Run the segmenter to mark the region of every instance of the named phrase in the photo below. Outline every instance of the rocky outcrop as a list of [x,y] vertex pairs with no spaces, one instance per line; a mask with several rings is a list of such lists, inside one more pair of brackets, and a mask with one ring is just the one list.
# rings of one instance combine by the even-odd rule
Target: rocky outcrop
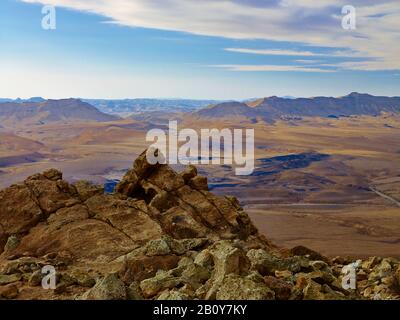
[[[372,258],[358,263],[358,290],[345,290],[342,286],[342,267],[351,262],[340,259],[331,260],[305,247],[297,247],[290,250],[278,250],[258,232],[235,198],[231,197],[217,197],[208,191],[206,178],[198,175],[195,167],[189,166],[180,175],[166,165],[150,165],[144,153],[138,157],[113,194],[104,194],[102,187],[85,182],[70,184],[62,179],[62,173],[53,169],[30,177],[23,182],[0,191],[0,299],[88,299],[92,300],[149,299],[263,299],[399,299],[400,277],[399,260]],[[47,290],[41,286],[47,274],[41,272],[44,266],[53,266],[56,272],[55,287]]]

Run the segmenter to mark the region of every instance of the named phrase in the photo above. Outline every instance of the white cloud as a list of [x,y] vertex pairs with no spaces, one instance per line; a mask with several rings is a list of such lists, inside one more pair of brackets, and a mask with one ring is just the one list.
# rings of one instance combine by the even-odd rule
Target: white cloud
[[354,61],[350,62],[328,63],[317,65],[320,67],[333,67],[339,69],[346,70],[367,71],[385,71],[396,70],[391,67],[392,66],[388,66],[382,61]]
[[334,72],[333,70],[317,68],[311,68],[299,66],[277,65],[214,65],[214,67],[222,68],[230,71],[253,72],[289,72],[287,71],[296,72],[304,72],[323,73]]
[[295,62],[305,64],[312,64],[321,63],[321,60],[315,60],[301,59],[297,59],[293,61]]
[[361,55],[354,52],[344,51],[337,51],[330,53],[318,53],[310,51],[283,50],[279,49],[258,49],[236,48],[225,48],[225,50],[231,52],[251,54],[262,55],[268,55],[291,56],[296,56],[313,57],[317,56],[334,57],[358,57]]
[[264,55],[275,55],[296,56],[318,56],[319,54],[311,52],[312,51],[294,51],[290,50],[268,49],[256,49],[236,48],[226,48],[225,50],[230,52],[241,53],[251,54]]
[[21,0],[30,3],[42,3],[65,7],[105,16],[113,22],[121,25],[187,32],[200,35],[217,36],[239,39],[258,39],[297,42],[312,46],[335,47],[345,48],[356,55],[370,58],[365,64],[356,66],[365,70],[400,69],[400,6],[398,0],[381,0],[378,5],[374,0],[352,0],[352,4],[357,10],[357,30],[353,31],[341,29],[341,6],[348,4],[346,0],[327,0],[323,1],[305,0],[289,0],[281,1],[279,5],[271,5],[274,1],[254,1],[237,0],[233,1],[223,0],[178,0]]

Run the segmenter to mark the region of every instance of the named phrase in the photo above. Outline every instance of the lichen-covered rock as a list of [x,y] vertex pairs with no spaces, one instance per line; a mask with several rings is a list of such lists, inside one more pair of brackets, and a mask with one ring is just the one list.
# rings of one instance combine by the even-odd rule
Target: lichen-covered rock
[[0,275],[0,286],[3,285],[5,285],[19,281],[21,278],[22,277],[21,274],[12,274],[10,275]]
[[249,270],[250,266],[249,260],[246,256],[245,252],[241,249],[236,247],[229,241],[219,241],[210,248],[210,252],[213,258],[214,270],[211,278],[209,281],[210,287],[204,299],[210,299],[212,300],[216,298],[216,295],[226,276],[230,274],[243,275],[247,274]]
[[179,240],[171,239],[170,245],[171,249],[175,254],[180,255],[192,250],[196,250],[201,248],[207,244],[209,239],[205,238],[194,238],[192,239],[183,239]]
[[38,271],[33,272],[29,278],[28,282],[29,286],[39,286],[42,282],[42,280],[43,276],[41,271],[40,270],[36,270]]
[[190,284],[191,288],[194,290],[196,290],[202,285],[211,277],[211,273],[210,270],[203,266],[197,265],[199,264],[192,263],[185,268],[181,275],[182,282],[186,284]]
[[168,272],[160,271],[155,277],[148,279],[143,280],[140,284],[140,287],[144,297],[149,298],[154,296],[161,291],[173,288],[177,286],[181,283],[179,278],[174,276]]
[[128,300],[143,300],[144,298],[141,292],[140,287],[138,282],[132,282],[130,286],[127,289],[127,296]]
[[207,268],[212,268],[214,264],[213,256],[209,249],[205,249],[198,253],[198,254],[195,258],[194,263]]
[[280,271],[287,270],[293,272],[299,272],[303,269],[309,268],[309,260],[304,257],[298,256],[286,258],[279,257],[266,251],[262,249],[252,249],[247,252],[247,257],[251,260],[252,269],[256,270],[262,275],[274,275],[276,271]]
[[124,300],[127,298],[127,294],[125,286],[123,282],[118,278],[116,274],[110,274],[105,277],[97,282],[95,286],[82,295],[81,299],[84,300]]
[[7,241],[4,247],[4,251],[8,252],[14,250],[19,245],[20,241],[20,240],[17,236],[13,235],[9,236],[11,237],[8,237]]
[[176,290],[166,290],[156,299],[159,300],[173,300],[177,301],[182,300],[189,300],[190,298],[191,297],[186,294]]
[[258,281],[253,278],[255,277],[249,276],[243,277],[236,274],[228,274],[223,280],[216,294],[216,299],[219,300],[273,300],[275,296],[274,292],[269,288],[265,284],[262,279]]
[[172,252],[168,242],[169,241],[164,238],[160,238],[162,239],[158,239],[149,241],[146,247],[146,255],[149,256],[155,256],[166,255]]
[[398,287],[400,288],[400,264],[399,264],[395,273],[395,275]]

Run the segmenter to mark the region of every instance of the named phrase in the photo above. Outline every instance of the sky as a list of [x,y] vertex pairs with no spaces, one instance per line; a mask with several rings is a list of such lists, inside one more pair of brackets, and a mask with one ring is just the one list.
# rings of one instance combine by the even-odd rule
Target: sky
[[[377,95],[400,96],[400,0],[394,0],[296,0],[67,0],[0,0],[0,98],[10,98],[40,96],[47,98],[67,98],[71,97],[117,99],[128,98],[142,98],[244,99],[272,96],[341,96],[355,91]],[[54,5],[56,16],[55,30],[42,29],[42,19],[47,15],[41,12],[44,5]],[[352,5],[355,10],[355,29],[343,28],[342,21],[349,11],[342,12],[343,5]]]

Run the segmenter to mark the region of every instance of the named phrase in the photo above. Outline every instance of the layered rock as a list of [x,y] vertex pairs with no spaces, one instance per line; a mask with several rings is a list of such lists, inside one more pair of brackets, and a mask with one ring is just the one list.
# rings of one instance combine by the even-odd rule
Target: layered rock
[[[344,290],[341,285],[341,271],[346,261],[332,260],[302,246],[281,252],[260,234],[234,197],[217,197],[208,191],[206,178],[197,175],[196,167],[188,166],[180,175],[166,165],[152,165],[148,163],[145,152],[138,157],[113,194],[104,194],[102,187],[85,182],[70,184],[62,179],[62,173],[54,169],[33,176],[0,192],[0,299],[207,299],[377,299],[399,299],[400,275],[399,260],[372,258],[360,263],[358,290]],[[43,277],[42,268],[49,265],[56,269],[56,288],[46,290],[41,286]]]

